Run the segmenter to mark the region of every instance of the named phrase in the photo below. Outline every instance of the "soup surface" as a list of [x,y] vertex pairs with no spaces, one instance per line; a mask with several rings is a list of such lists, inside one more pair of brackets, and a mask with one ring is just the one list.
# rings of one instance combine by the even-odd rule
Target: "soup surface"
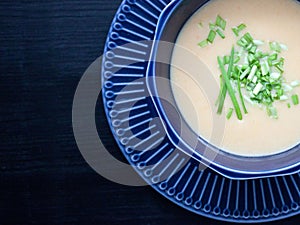
[[[232,46],[236,43],[237,39],[232,32],[231,28],[243,23],[247,25],[246,32],[248,32],[256,39],[267,41],[277,41],[288,46],[288,50],[280,53],[285,59],[284,76],[288,82],[300,79],[300,46],[299,42],[300,32],[300,4],[294,0],[254,0],[250,1],[242,0],[213,0],[199,9],[186,23],[179,34],[173,54],[171,72],[172,89],[178,107],[183,117],[193,130],[205,140],[225,151],[240,155],[251,156],[262,156],[281,152],[300,143],[300,105],[287,108],[287,102],[278,102],[274,103],[278,111],[278,119],[270,118],[264,109],[246,102],[248,113],[244,115],[243,120],[239,121],[234,114],[228,121],[225,115],[233,105],[228,95],[226,98],[222,115],[216,115],[217,109],[215,102],[219,93],[220,70],[218,67],[217,56],[229,55]],[[209,22],[214,22],[218,14],[228,22],[224,33],[227,38],[216,37],[214,43],[203,48],[197,45],[200,41],[206,38],[209,32]],[[194,74],[189,73],[176,64],[189,66],[193,60],[186,56],[181,51],[189,51],[198,62],[204,69]],[[212,137],[215,131],[223,131],[216,137]],[[294,88],[295,94],[300,94],[300,88]],[[202,81],[209,78],[209,82]]]

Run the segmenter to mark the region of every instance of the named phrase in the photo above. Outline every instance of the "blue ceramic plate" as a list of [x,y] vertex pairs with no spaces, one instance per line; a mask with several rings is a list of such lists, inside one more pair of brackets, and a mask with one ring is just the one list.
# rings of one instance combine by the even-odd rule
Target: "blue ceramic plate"
[[295,215],[300,212],[300,174],[243,181],[233,180],[224,177],[209,169],[204,170],[202,164],[177,149],[170,141],[166,135],[146,87],[145,77],[152,44],[150,40],[154,37],[158,19],[164,9],[170,1],[166,0],[125,0],[121,5],[112,24],[106,44],[102,72],[103,95],[104,105],[109,123],[114,136],[121,150],[129,162],[149,184],[162,195],[184,208],[200,215],[220,220],[236,222],[263,222],[281,219]]

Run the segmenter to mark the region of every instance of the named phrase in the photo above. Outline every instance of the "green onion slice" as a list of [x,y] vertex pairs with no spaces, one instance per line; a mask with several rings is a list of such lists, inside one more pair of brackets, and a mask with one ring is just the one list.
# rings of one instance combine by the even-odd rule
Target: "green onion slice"
[[230,108],[227,114],[226,118],[229,120],[232,116],[234,109],[232,108]]
[[208,40],[204,40],[198,43],[198,45],[202,48],[206,47],[209,43]]
[[217,29],[216,32],[222,39],[225,39],[225,36],[223,32],[219,29]]
[[226,27],[227,22],[219,15],[218,15],[216,19],[216,23],[214,23],[224,31]]
[[208,42],[212,44],[216,36],[216,31],[212,30],[210,30],[207,40]]
[[292,95],[292,101],[294,105],[298,105],[299,103],[299,99],[298,95],[294,94],[296,95]]
[[245,114],[249,113],[248,112],[245,105],[244,98],[242,94],[241,87],[240,79],[238,79],[238,91],[241,103],[242,103],[242,107],[244,111]]

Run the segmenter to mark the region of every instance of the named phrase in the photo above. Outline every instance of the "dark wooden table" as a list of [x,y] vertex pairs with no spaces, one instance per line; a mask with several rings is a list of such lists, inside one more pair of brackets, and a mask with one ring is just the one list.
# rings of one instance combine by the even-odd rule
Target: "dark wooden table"
[[[0,111],[1,130],[0,153],[0,224],[104,224],[143,224],[147,225],[170,224],[175,225],[190,224],[227,224],[195,215],[170,202],[148,186],[142,187],[125,186],[106,180],[89,167],[80,154],[73,135],[72,124],[72,103],[75,90],[82,75],[91,62],[102,54],[108,29],[121,0],[54,0],[50,1],[16,0],[1,0],[0,5]],[[115,157],[124,160],[111,134],[105,118],[100,99],[98,106],[100,132],[107,147]],[[272,223],[276,224],[295,225],[300,223],[300,215],[286,220]]]

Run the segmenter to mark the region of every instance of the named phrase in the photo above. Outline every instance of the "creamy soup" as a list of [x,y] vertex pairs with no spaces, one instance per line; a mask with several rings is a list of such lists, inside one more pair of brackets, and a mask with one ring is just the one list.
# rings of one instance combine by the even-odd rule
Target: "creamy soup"
[[[300,5],[297,1],[291,0],[213,0],[199,9],[186,23],[179,34],[173,54],[172,60],[171,77],[173,93],[178,107],[184,119],[197,134],[207,141],[225,151],[239,155],[252,156],[268,155],[281,152],[299,143],[300,139],[300,105],[288,108],[286,102],[279,102],[274,103],[278,111],[278,119],[270,118],[264,109],[246,102],[248,114],[243,115],[243,120],[239,121],[234,114],[228,121],[225,115],[232,106],[232,102],[227,95],[223,112],[219,117],[223,117],[223,120],[215,119],[217,108],[214,103],[219,93],[220,70],[217,61],[217,56],[229,55],[232,46],[237,40],[233,33],[231,28],[243,23],[247,25],[247,31],[256,39],[267,41],[277,41],[288,46],[288,50],[280,54],[285,58],[284,75],[287,81],[300,80],[300,73],[299,69],[300,61]],[[204,48],[197,46],[200,41],[206,38],[209,32],[209,22],[214,22],[218,14],[227,21],[224,40],[217,36],[214,43]],[[188,74],[182,69],[176,68],[176,64],[189,64],[190,60],[181,53],[181,47],[192,52],[203,65],[207,66],[207,70],[200,71],[196,74]],[[208,93],[202,86],[204,76],[213,76],[214,83],[210,84],[213,91]],[[211,139],[213,129],[225,131],[217,138]],[[294,88],[295,94],[300,94],[300,88]],[[198,116],[191,116],[191,111],[196,112]],[[182,89],[188,97],[189,101],[182,94]],[[202,27],[198,25],[202,22]]]

